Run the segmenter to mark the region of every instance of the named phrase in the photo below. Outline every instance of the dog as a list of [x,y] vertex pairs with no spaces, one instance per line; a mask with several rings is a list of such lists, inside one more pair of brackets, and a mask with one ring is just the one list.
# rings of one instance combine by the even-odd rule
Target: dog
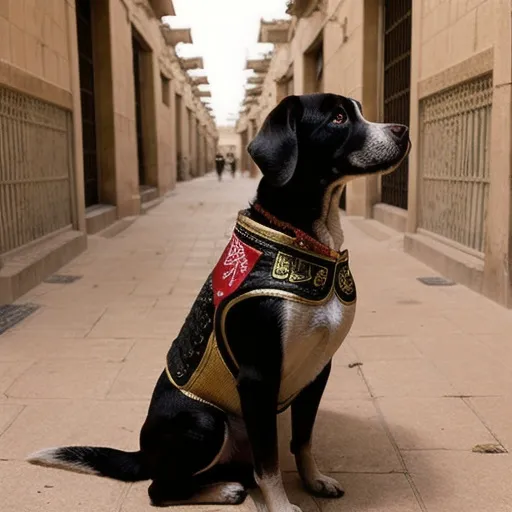
[[277,414],[291,406],[292,437],[290,448],[305,488],[319,497],[338,498],[345,494],[339,482],[320,473],[312,452],[312,433],[320,401],[330,373],[332,357],[350,330],[355,315],[356,291],[345,250],[340,252],[343,241],[338,205],[341,192],[348,181],[358,177],[389,173],[399,167],[411,148],[406,125],[372,123],[364,119],[360,102],[331,93],[285,97],[269,114],[247,150],[262,173],[255,200],[239,215],[231,240],[204,285],[167,356],[167,363],[156,385],[140,436],[140,450],[131,453],[104,447],[69,447],[44,449],[28,457],[31,463],[65,468],[126,481],[152,480],[148,492],[154,506],[202,503],[235,504],[243,502],[250,487],[258,484],[269,512],[300,512],[298,507],[290,503],[284,488],[278,463]]

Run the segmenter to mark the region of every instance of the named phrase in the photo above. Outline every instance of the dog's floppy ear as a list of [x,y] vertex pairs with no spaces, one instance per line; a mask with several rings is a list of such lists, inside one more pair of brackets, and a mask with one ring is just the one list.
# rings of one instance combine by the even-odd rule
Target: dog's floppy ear
[[275,186],[282,186],[289,182],[293,176],[297,164],[298,152],[297,124],[302,114],[302,106],[297,96],[289,96],[284,99],[270,112],[257,135],[247,147],[248,152],[261,171],[268,182]]

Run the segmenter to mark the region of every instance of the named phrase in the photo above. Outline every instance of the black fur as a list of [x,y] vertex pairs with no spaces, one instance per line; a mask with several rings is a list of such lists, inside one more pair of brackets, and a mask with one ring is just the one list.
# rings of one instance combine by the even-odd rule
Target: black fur
[[[246,469],[253,463],[257,478],[278,471],[276,411],[281,375],[283,326],[282,299],[260,297],[247,300],[235,306],[228,316],[226,328],[232,349],[239,364],[238,385],[244,420],[253,454],[252,459],[218,465],[204,472],[199,472],[210,465],[223,446],[228,418],[221,410],[187,397],[174,387],[164,373],[157,382],[146,419],[140,435],[140,452],[127,453],[107,448],[69,447],[53,451],[53,461],[74,464],[76,470],[85,466],[98,474],[122,480],[152,479],[149,492],[153,505],[163,505],[190,500],[202,485],[227,478],[230,474],[248,486],[252,483],[247,471],[239,471],[240,466]],[[249,153],[263,174],[255,199],[262,207],[279,219],[315,236],[314,225],[321,215],[326,191],[344,177],[376,173],[396,166],[406,155],[409,145],[407,128],[399,125],[371,125],[362,118],[360,103],[330,93],[287,97],[269,114],[260,131],[248,147]],[[292,405],[293,438],[291,449],[295,453],[310,441],[317,411],[330,372],[330,364],[297,398]],[[370,154],[365,153],[365,144],[375,133],[385,134],[386,141],[375,145]],[[267,219],[251,207],[249,215],[260,223],[268,224]],[[35,463],[52,463],[37,454],[31,460]],[[240,494],[226,499],[225,503],[235,503],[244,497]],[[362,152],[366,158],[357,160],[352,157]]]

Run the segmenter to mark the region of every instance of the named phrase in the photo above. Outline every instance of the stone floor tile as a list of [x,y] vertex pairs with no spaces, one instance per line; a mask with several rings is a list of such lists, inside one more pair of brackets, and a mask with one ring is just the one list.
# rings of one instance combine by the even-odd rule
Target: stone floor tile
[[148,401],[117,402],[84,400],[80,401],[60,400],[33,400],[28,402],[0,438],[0,458],[22,460],[32,452],[49,447],[71,445],[97,445],[135,451],[138,447],[139,433],[147,413]]
[[508,454],[488,455],[457,451],[417,451],[404,453],[405,461],[414,482],[428,511],[443,512],[463,511],[468,512],[509,512],[512,508],[512,489],[509,476],[512,470],[512,456]]
[[420,512],[421,510],[413,491],[405,475],[401,474],[350,474],[345,473],[329,475],[340,481],[345,491],[344,497],[340,500],[331,500],[317,499],[318,503],[322,512],[338,512],[342,511],[359,512]]
[[92,360],[44,360],[36,363],[10,386],[6,395],[15,398],[102,398],[106,396],[122,367],[121,363],[107,362]]
[[360,362],[379,361],[386,361],[408,359],[417,359],[422,358],[422,355],[410,340],[409,337],[403,336],[378,336],[376,337],[366,337],[352,338],[351,346],[359,358]]
[[[150,504],[147,490],[150,482],[140,482],[132,485],[125,500],[120,508],[120,512],[151,512],[155,510]],[[211,505],[213,506],[199,505],[178,506],[167,509],[173,512],[257,512],[258,510],[252,498],[248,497],[242,505],[237,506]]]
[[479,334],[496,334],[503,335],[503,333],[512,331],[512,311],[503,311],[501,315],[490,315],[485,311],[480,311],[477,309],[472,308],[470,309],[452,310],[444,314],[464,332],[472,335]]
[[384,361],[374,361],[363,364],[360,368],[363,373],[374,397],[432,397],[451,396],[457,394],[456,390],[429,360],[420,360]]
[[455,390],[457,395],[470,396],[488,396],[492,395],[499,396],[510,394],[512,391],[512,373],[509,368],[492,358],[491,357],[483,358],[474,357],[466,354],[462,354],[458,360],[447,360],[435,361],[435,365],[439,371],[452,385]]
[[367,386],[358,367],[349,368],[348,366],[343,367],[335,366],[332,371],[322,398],[323,401],[349,399],[367,399],[371,396]]
[[57,332],[53,337],[47,336],[42,336],[34,332],[20,331],[0,337],[0,362],[11,361],[21,361],[31,359],[37,360],[44,359],[98,359],[106,361],[121,361],[126,357],[134,344],[134,340],[99,339],[79,338],[61,338]]
[[118,511],[128,489],[128,485],[120,482],[88,475],[80,474],[54,469],[37,467],[24,462],[0,462],[0,484],[1,508],[2,512],[59,512],[68,511],[113,512]]
[[23,361],[0,362],[0,400],[5,399],[6,397],[6,391],[26,372],[35,364],[35,360],[21,360]]
[[[512,446],[511,383],[512,348],[508,342],[512,313],[459,285],[448,287],[427,287],[416,278],[437,273],[403,252],[403,235],[385,237],[361,225],[368,222],[344,216],[342,221],[358,291],[358,310],[353,330],[336,357],[316,425],[314,450],[324,470],[346,472],[338,475],[348,495],[336,503],[313,499],[303,491],[294,472],[285,478],[292,500],[309,512],[344,510],[418,510],[389,434],[390,430],[403,450],[406,460],[414,462],[415,479],[430,512],[469,510],[509,511],[508,455],[478,455],[468,452],[472,445],[492,440],[475,414],[458,399],[440,397],[465,394],[482,396],[464,400],[508,449]],[[229,240],[237,213],[253,195],[256,181],[236,180],[218,184],[212,176],[179,184],[174,194],[114,238],[90,237],[87,251],[58,272],[84,276],[72,285],[40,285],[24,298],[42,305],[40,311],[0,337],[0,432],[0,458],[21,459],[29,452],[45,446],[85,443],[135,449],[156,379],[162,371],[168,347],[181,327],[195,297]],[[147,483],[128,486],[78,475],[48,470],[22,466],[21,478],[9,483],[8,512],[26,504],[27,512],[74,510],[119,512],[124,494],[131,490],[123,505],[128,512],[150,509],[146,493]],[[288,449],[290,411],[280,417],[283,468],[296,471]],[[51,497],[47,509],[34,488],[27,499],[25,479],[31,483],[55,474],[59,492],[43,486],[43,498]],[[368,384],[379,401],[388,424],[386,429],[369,393]],[[107,501],[106,484],[120,490],[121,501]],[[259,493],[242,508],[231,509],[255,512]],[[221,510],[219,506],[204,508],[210,512]],[[0,476],[0,495],[6,487]],[[15,399],[1,394],[8,389]]]
[[480,343],[484,346],[488,357],[491,357],[499,361],[504,365],[508,367],[512,366],[512,352],[510,344],[510,331],[502,331],[501,333],[497,334],[477,335],[476,337]]
[[[373,472],[377,473],[403,470],[383,425],[380,418],[371,400],[346,400],[338,401],[325,401],[321,403],[315,426],[313,448],[316,459],[321,470],[325,472]],[[290,427],[290,416],[288,412],[279,417],[281,453],[283,469],[288,471],[296,469],[294,460],[289,451]]]
[[402,398],[389,397],[377,400],[385,419],[390,422],[389,428],[399,448],[403,450],[430,450],[434,449],[457,450],[470,450],[477,444],[496,443],[495,439],[484,425],[461,398],[420,398],[416,397]]
[[440,360],[444,360],[459,361],[463,355],[465,358],[472,357],[476,360],[483,359],[489,359],[492,355],[487,347],[476,337],[465,333],[460,334],[451,334],[443,336],[436,335],[418,336],[412,337],[412,342],[417,349],[426,357],[433,361]]
[[4,403],[0,402],[0,435],[14,422],[17,417],[22,411],[25,406],[17,404]]
[[151,351],[149,342],[148,348],[144,355],[143,345],[140,343],[136,353],[141,355],[141,357],[132,356],[125,362],[109,391],[107,396],[109,400],[142,400],[150,398],[157,381],[165,366],[166,359],[165,358],[166,350],[160,346],[157,351]]
[[474,397],[466,400],[485,424],[498,439],[508,450],[512,452],[512,396],[502,397],[494,397]]

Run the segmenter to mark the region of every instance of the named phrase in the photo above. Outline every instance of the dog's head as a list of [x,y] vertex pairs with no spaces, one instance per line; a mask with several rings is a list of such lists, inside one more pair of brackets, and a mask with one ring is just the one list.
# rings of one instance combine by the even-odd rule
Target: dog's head
[[290,96],[281,101],[267,117],[260,130],[248,147],[249,153],[262,172],[267,183],[280,187],[298,180],[305,185],[309,183],[320,182],[326,186],[338,181],[364,175],[390,172],[396,169],[410,150],[409,131],[405,125],[372,123],[363,117],[360,103],[352,99],[332,94],[313,94],[299,96]]

